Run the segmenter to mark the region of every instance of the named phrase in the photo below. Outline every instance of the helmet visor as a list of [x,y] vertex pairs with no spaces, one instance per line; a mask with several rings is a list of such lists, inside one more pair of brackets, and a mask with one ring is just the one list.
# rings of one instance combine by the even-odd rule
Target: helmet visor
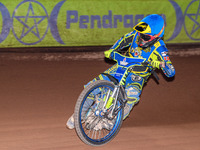
[[133,29],[140,33],[144,33],[143,34],[147,33],[151,33],[151,29],[149,25],[148,24],[144,22],[141,22],[137,24]]
[[135,30],[140,31],[138,32],[142,32],[146,30],[148,25],[149,24],[147,24],[143,22],[144,23],[138,24],[139,25],[135,26]]

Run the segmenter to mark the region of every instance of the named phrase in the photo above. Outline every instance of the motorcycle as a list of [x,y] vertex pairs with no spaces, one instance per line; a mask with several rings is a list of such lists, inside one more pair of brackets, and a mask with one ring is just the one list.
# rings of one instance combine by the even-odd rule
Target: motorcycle
[[118,66],[115,76],[110,75],[105,73],[101,73],[107,76],[111,81],[103,80],[98,80],[86,86],[79,96],[75,106],[74,117],[75,125],[75,129],[77,134],[82,141],[86,144],[93,146],[99,146],[107,143],[113,139],[116,136],[120,129],[123,121],[124,108],[127,102],[127,96],[124,87],[127,76],[132,72],[136,71],[147,71],[147,70],[151,73],[158,79],[156,75],[152,66],[144,58],[128,57],[121,54],[115,51],[114,54],[114,60],[117,62]]

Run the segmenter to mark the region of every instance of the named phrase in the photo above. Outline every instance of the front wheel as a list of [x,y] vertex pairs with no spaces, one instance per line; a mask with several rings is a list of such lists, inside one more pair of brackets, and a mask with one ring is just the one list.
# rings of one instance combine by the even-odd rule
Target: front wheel
[[[74,116],[75,122],[75,127],[77,134],[81,140],[85,143],[89,145],[95,146],[99,146],[104,144],[110,141],[116,136],[120,129],[123,119],[123,104],[120,102],[119,97],[114,109],[111,107],[114,107],[112,104],[109,109],[105,111],[105,107],[106,97],[111,95],[114,89],[114,84],[111,82],[104,80],[99,80],[93,83],[92,83],[85,88],[80,95],[77,101],[75,108]],[[114,116],[111,117],[113,118],[108,117],[109,115],[109,110],[112,110],[111,109],[115,110]]]

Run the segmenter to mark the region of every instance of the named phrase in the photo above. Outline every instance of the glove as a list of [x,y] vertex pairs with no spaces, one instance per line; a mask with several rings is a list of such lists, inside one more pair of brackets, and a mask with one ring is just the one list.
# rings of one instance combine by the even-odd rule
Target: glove
[[111,49],[110,50],[104,51],[104,53],[105,57],[110,59],[111,57],[111,53],[115,50]]
[[165,66],[165,62],[161,61],[151,61],[151,66],[155,67],[153,68],[158,68],[159,70],[160,67],[164,68]]

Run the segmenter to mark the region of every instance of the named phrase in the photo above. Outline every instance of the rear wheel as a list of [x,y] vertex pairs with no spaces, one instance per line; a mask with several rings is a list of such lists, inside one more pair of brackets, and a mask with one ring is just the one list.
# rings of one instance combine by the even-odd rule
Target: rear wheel
[[102,145],[110,141],[116,136],[120,129],[123,119],[123,109],[122,105],[118,99],[117,103],[116,108],[114,109],[116,113],[115,114],[112,118],[108,117],[109,111],[110,110],[112,109],[113,105],[105,112],[105,108],[104,110],[106,96],[111,95],[114,89],[114,84],[111,82],[104,80],[99,80],[93,83],[92,83],[85,88],[80,95],[77,101],[75,108],[74,116],[75,122],[75,128],[78,135],[83,142],[89,145],[97,146]]

